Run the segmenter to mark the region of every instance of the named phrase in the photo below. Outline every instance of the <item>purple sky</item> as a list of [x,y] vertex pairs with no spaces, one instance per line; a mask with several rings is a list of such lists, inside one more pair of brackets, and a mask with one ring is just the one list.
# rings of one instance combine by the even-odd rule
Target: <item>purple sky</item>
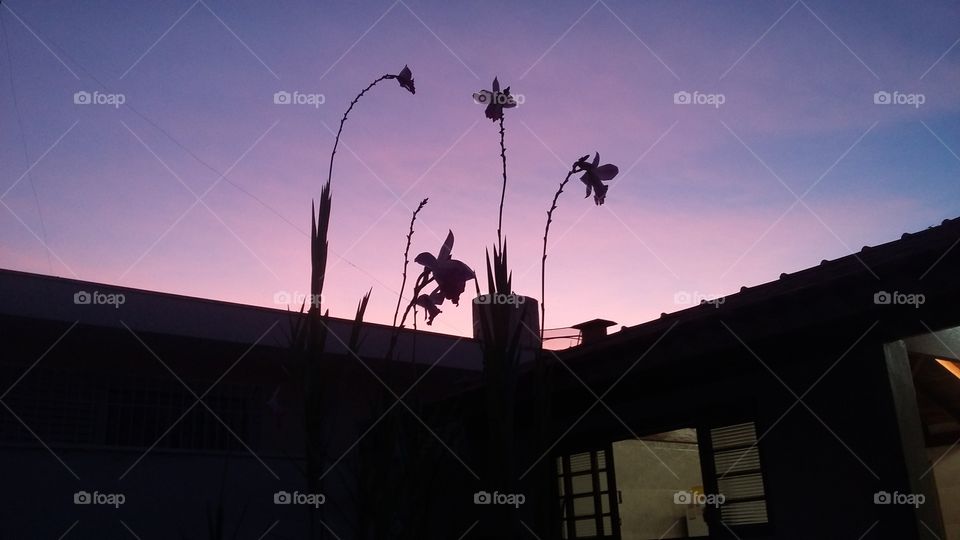
[[[569,163],[594,150],[621,169],[602,208],[583,198],[583,184],[571,182],[555,216],[547,267],[548,327],[565,326],[598,316],[632,325],[690,305],[681,300],[722,295],[882,242],[960,215],[960,7],[954,2],[588,2],[335,2],[173,1],[136,3],[9,0],[1,6],[5,40],[0,58],[0,267],[266,306],[282,291],[302,295],[308,288],[309,206],[322,185],[338,120],[354,95],[374,78],[410,64],[417,83],[415,97],[386,80],[361,100],[346,125],[333,178],[332,256],[324,302],[335,316],[350,316],[361,294],[373,287],[368,319],[389,323],[396,302],[407,223],[420,198],[431,198],[420,217],[411,254],[437,250],[448,228],[457,235],[454,256],[482,271],[484,249],[495,242],[500,183],[498,131],[470,96],[497,76],[525,101],[506,116],[509,181],[504,223],[517,291],[539,297],[539,261],[546,208]],[[446,306],[433,330],[469,334],[469,305]],[[273,94],[279,90],[325,96],[318,106],[273,104]],[[76,91],[122,94],[125,105],[74,104]],[[675,93],[682,91],[723,104],[675,104]],[[918,104],[874,104],[877,91]]]

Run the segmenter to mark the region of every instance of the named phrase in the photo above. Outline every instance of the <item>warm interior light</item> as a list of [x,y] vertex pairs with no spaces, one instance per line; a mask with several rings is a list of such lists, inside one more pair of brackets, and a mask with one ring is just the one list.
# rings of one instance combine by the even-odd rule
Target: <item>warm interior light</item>
[[960,380],[960,366],[958,366],[956,362],[949,360],[940,359],[936,359],[937,362],[956,377]]

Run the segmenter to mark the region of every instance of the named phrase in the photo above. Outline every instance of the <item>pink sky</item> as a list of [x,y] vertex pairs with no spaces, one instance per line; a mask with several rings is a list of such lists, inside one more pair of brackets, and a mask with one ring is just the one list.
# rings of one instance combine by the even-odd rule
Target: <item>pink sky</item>
[[[675,296],[718,296],[792,272],[960,215],[958,106],[960,13],[951,3],[773,3],[696,3],[562,2],[542,7],[491,2],[454,7],[438,2],[266,6],[252,2],[209,2],[180,17],[191,4],[168,2],[137,9],[125,5],[10,2],[3,14],[11,62],[0,54],[4,79],[12,70],[18,108],[6,90],[0,100],[0,175],[6,208],[0,207],[0,267],[273,307],[276,292],[307,292],[309,202],[320,190],[339,117],[356,92],[375,77],[410,64],[417,82],[415,97],[386,80],[361,100],[346,126],[335,168],[331,259],[324,302],[335,316],[349,317],[362,293],[374,288],[367,319],[389,323],[396,302],[407,223],[420,198],[431,198],[419,220],[411,254],[437,250],[448,228],[456,234],[455,256],[482,272],[484,249],[495,243],[500,167],[497,128],[469,98],[496,75],[526,100],[506,116],[509,178],[505,224],[517,292],[539,297],[539,262],[545,213],[557,184],[576,157],[596,151],[622,169],[602,208],[583,198],[583,185],[575,180],[561,199],[551,234],[547,281],[548,327],[566,326],[599,316],[632,325],[684,307]],[[74,106],[73,92],[99,89],[94,76],[169,135],[125,107]],[[469,306],[446,306],[433,330],[469,334]],[[318,108],[274,105],[271,95],[278,90],[324,93],[325,103]],[[244,155],[227,176],[274,211],[223,181],[184,217],[195,196],[218,179],[190,152],[222,173]],[[723,106],[675,105],[672,96],[678,91],[724,94]],[[877,90],[925,95],[922,107],[873,104]],[[787,209],[814,183],[803,204]],[[24,178],[23,172],[54,145]]]

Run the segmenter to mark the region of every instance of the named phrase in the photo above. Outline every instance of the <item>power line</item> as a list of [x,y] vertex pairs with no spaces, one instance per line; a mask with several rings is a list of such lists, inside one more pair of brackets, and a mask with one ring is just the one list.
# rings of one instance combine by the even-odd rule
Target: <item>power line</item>
[[[29,168],[31,162],[30,158],[18,99],[14,81],[14,68],[13,61],[4,20],[3,13],[0,11],[0,31],[2,31],[4,48],[5,49],[8,63],[8,75],[12,99],[16,116],[25,162]],[[39,199],[32,176],[32,171],[28,169],[26,173],[28,182],[30,186],[40,222],[41,236],[50,274],[53,274],[53,270],[45,223]]]

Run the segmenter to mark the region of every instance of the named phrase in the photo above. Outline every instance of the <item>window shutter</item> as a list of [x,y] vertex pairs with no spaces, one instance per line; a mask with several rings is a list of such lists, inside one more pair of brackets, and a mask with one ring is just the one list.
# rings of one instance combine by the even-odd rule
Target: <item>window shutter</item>
[[725,500],[720,509],[720,519],[728,526],[763,524],[768,522],[765,493],[755,426],[753,421],[734,425],[714,428],[710,430],[716,479],[719,492],[724,495]]

